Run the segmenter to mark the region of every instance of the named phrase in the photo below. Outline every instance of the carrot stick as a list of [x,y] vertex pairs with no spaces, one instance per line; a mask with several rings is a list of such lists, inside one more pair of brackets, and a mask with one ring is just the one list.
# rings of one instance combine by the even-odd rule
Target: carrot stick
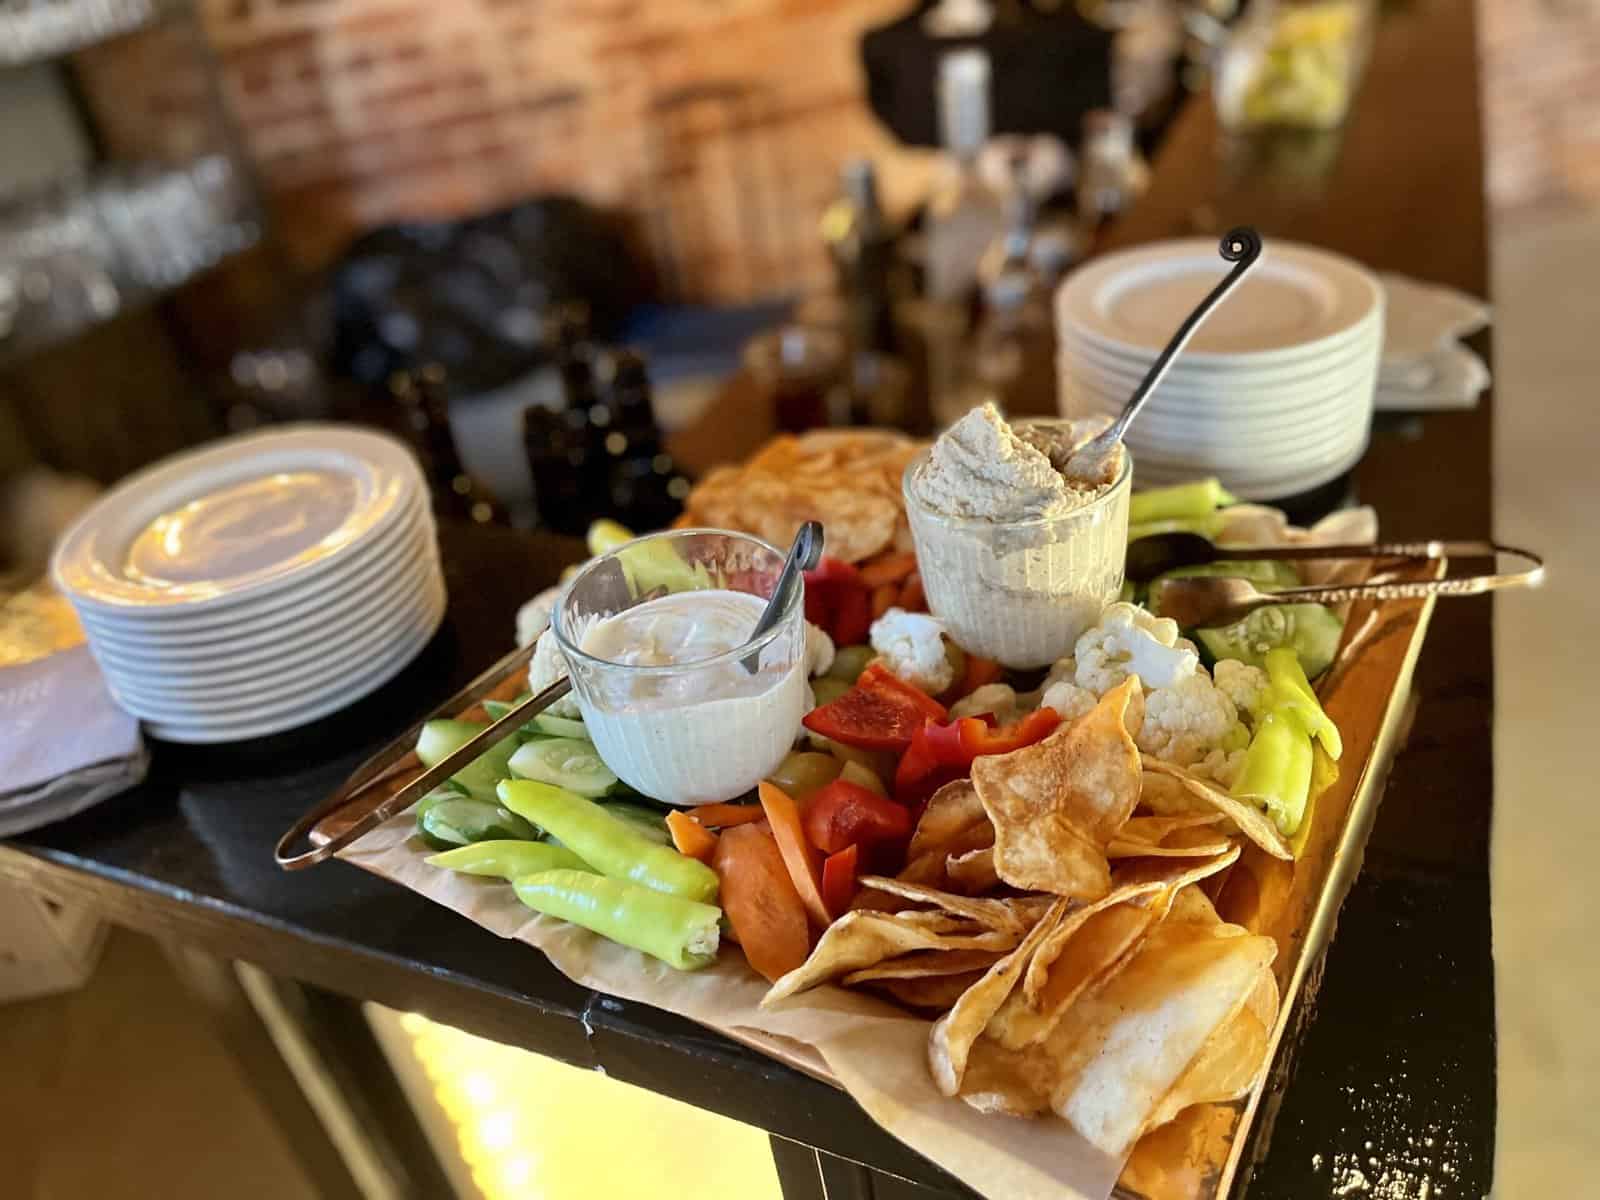
[[716,803],[697,806],[684,811],[687,816],[702,826],[708,828],[725,828],[765,819],[764,810],[758,805],[722,803]]
[[885,584],[900,582],[916,568],[916,558],[914,552],[907,551],[881,555],[869,562],[860,565],[859,569],[862,580],[869,588],[877,588]]
[[871,595],[871,615],[874,621],[895,605],[901,590],[901,585],[896,582],[889,582],[880,585],[874,589]]
[[708,864],[716,851],[718,837],[681,810],[674,810],[666,816],[666,823],[676,848],[680,853]]
[[907,578],[901,590],[898,602],[900,607],[909,612],[919,612],[926,611],[926,598],[921,578],[919,572],[913,572]]
[[758,795],[792,881],[810,918],[818,928],[825,928],[832,922],[820,893],[816,852],[806,840],[795,801],[783,790],[765,780],[758,785]]

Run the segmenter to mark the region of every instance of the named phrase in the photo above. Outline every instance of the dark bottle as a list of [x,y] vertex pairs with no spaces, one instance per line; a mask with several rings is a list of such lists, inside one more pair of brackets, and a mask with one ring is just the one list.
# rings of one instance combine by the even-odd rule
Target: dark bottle
[[860,158],[847,163],[842,172],[843,197],[831,207],[824,221],[824,234],[837,272],[839,293],[845,304],[849,337],[855,352],[893,353],[896,346],[891,275],[894,262],[894,238],[879,201],[875,171],[872,162]]
[[413,370],[397,372],[389,380],[389,392],[401,410],[402,420],[421,461],[429,485],[436,516],[483,523],[510,524],[505,506],[489,489],[469,473],[462,464],[450,422],[445,370],[436,363]]
[[589,307],[581,302],[566,302],[554,306],[547,317],[546,342],[560,379],[564,403],[567,408],[587,410],[593,403],[595,390],[594,377],[595,349],[590,337]]
[[600,436],[608,466],[607,489],[611,515],[630,528],[641,532],[662,528],[679,514],[690,485],[667,452],[654,415],[646,360],[635,351],[622,349],[605,356],[600,362],[600,401],[591,411],[591,423]]

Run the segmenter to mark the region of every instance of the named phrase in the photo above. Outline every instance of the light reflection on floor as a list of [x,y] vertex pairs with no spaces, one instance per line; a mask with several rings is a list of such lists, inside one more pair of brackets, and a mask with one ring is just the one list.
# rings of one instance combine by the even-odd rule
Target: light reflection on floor
[[438,1101],[454,1127],[460,1150],[485,1200],[594,1200],[647,1195],[656,1200],[778,1200],[781,1193],[766,1134],[755,1128],[533,1053],[491,1042],[411,1013],[400,1020]]

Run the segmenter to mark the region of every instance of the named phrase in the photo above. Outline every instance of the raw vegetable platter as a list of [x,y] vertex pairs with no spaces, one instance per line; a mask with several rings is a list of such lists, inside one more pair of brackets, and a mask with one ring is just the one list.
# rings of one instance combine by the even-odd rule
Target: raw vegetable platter
[[[943,868],[927,883],[902,857],[849,854],[849,882],[823,868],[801,903],[815,913],[800,965],[744,921],[745,947],[716,941],[718,850],[751,844],[759,830],[777,848],[775,873],[797,852],[784,830],[817,844],[831,837],[800,779],[781,779],[743,810],[664,818],[663,810],[606,795],[611,783],[578,753],[580,729],[544,716],[525,741],[502,744],[456,778],[457,789],[431,796],[340,852],[347,861],[420,892],[497,933],[537,947],[578,984],[678,1012],[843,1088],[885,1129],[987,1196],[1206,1197],[1225,1195],[1243,1165],[1251,1122],[1266,1093],[1285,1084],[1290,1053],[1278,1052],[1359,863],[1432,601],[1356,605],[1346,616],[1337,654],[1316,680],[1316,697],[1343,744],[1336,775],[1323,771],[1285,857],[1219,819],[1166,817],[1178,835],[1162,850],[1160,816],[1134,817],[1153,837],[1146,854],[1194,854],[1219,823],[1235,833],[1207,870],[1180,874],[1195,858],[1132,857],[1132,866],[1167,863],[1165,903],[1181,888],[1229,931],[1270,942],[1267,969],[1275,995],[1252,1053],[1276,1070],[1255,1069],[1227,1101],[1187,1104],[1153,1124],[1136,1115],[1132,1142],[1086,1136],[1066,1121],[1021,1118],[1012,1083],[990,1089],[1002,1099],[986,1102],[978,1083],[950,1079],[948,1064],[991,1044],[1008,1002],[1004,994],[963,1034],[960,1003],[901,1003],[883,983],[917,983],[918,973],[895,968],[943,953],[964,955],[972,991],[1017,986],[1042,942],[1059,941],[1091,908],[1048,882],[1029,888],[971,880]],[[912,806],[913,848],[937,815],[974,802],[983,779],[1045,753],[1036,737],[1005,740],[1027,719],[995,729],[995,722],[939,721],[980,740],[973,780],[932,772]],[[851,936],[897,922],[939,932],[872,959],[861,958]],[[1094,709],[1047,731],[1059,744],[1083,739],[1113,696],[1108,693]],[[436,723],[418,748],[421,762],[438,756],[457,734]],[[485,810],[456,802],[474,793],[498,801],[495,826],[468,828]],[[587,826],[596,807],[631,828],[632,839]],[[843,968],[825,961],[834,942],[843,963],[881,986],[846,986]],[[324,822],[328,836],[360,814],[346,810]],[[482,710],[446,715],[467,722],[495,715],[494,699]],[[739,884],[725,884],[721,902],[737,914]],[[604,938],[572,921],[615,934],[650,953]],[[1005,861],[1007,832],[1002,827],[991,855]],[[499,693],[503,703],[526,686],[514,678]],[[384,799],[381,789],[362,798],[363,811]],[[897,598],[915,583],[896,577]],[[870,687],[870,667],[852,687]],[[892,546],[864,569],[889,561]],[[890,790],[898,769],[881,771]]]

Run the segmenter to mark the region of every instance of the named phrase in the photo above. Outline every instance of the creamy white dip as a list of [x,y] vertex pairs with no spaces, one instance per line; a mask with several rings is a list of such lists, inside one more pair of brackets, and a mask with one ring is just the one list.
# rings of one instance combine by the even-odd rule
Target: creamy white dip
[[[605,763],[632,788],[663,802],[682,805],[727,801],[749,790],[776,767],[792,747],[808,703],[804,626],[780,633],[762,652],[760,670],[751,675],[737,658],[707,662],[747,642],[766,603],[760,596],[715,589],[669,594],[597,621],[582,637],[579,649],[611,666],[584,670],[578,698],[585,723]],[[627,669],[673,667],[662,672]]]
[[1066,476],[1062,469],[1072,450],[1099,431],[1099,426],[1059,420],[1010,427],[991,403],[972,411],[939,437],[925,458],[912,464],[905,482],[908,516],[930,610],[960,647],[1014,668],[1042,667],[1069,653],[1077,639],[1120,592],[1126,548],[1130,470],[1125,460],[1116,482],[1109,486],[1085,485]]

